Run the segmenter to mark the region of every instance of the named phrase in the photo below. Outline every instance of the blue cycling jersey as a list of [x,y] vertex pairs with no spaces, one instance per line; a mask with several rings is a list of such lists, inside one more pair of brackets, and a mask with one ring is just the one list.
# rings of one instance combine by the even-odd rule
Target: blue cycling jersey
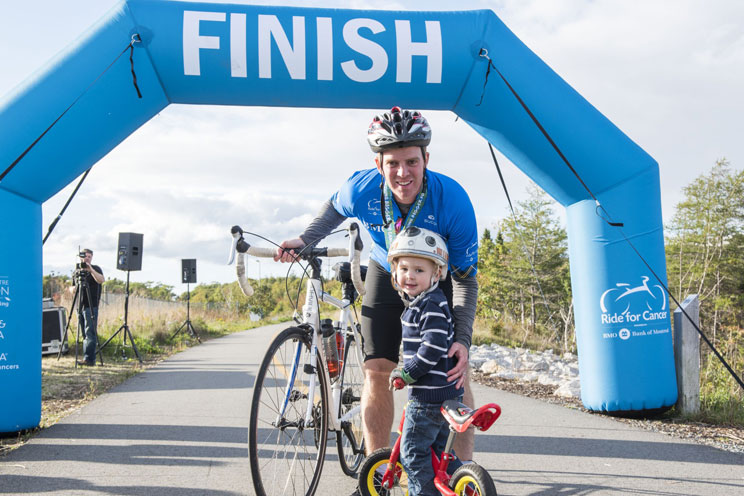
[[[426,169],[427,188],[427,200],[412,225],[431,230],[441,235],[447,244],[449,252],[450,272],[461,277],[473,276],[477,273],[478,239],[477,226],[473,206],[465,190],[454,180],[446,176]],[[381,190],[382,176],[375,168],[355,172],[331,198],[331,202],[338,213],[344,216],[357,218],[366,228],[373,241],[370,257],[389,271],[381,207]],[[393,202],[395,220],[401,215],[397,202]]]

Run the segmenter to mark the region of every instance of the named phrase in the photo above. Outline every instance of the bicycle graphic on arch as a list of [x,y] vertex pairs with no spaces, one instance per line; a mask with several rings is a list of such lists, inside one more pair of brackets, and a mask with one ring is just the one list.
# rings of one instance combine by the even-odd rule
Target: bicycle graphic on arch
[[628,314],[631,307],[636,308],[643,306],[648,310],[652,312],[657,312],[666,310],[667,300],[664,288],[660,285],[656,284],[650,287],[648,286],[649,276],[641,276],[642,283],[639,286],[633,287],[628,283],[616,283],[616,287],[606,290],[602,295],[600,299],[600,307],[603,313],[608,313],[607,303],[609,302],[613,308],[618,301],[621,304],[625,303],[625,309],[619,314]]

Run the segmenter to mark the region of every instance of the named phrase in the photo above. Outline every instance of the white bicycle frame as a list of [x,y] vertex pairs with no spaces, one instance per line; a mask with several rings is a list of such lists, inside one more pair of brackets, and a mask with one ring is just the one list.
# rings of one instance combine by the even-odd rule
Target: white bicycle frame
[[[353,416],[358,414],[361,407],[357,406],[339,418],[343,390],[340,377],[332,383],[327,365],[327,358],[321,345],[320,320],[320,301],[332,305],[339,309],[339,318],[344,334],[351,330],[357,344],[362,343],[355,323],[351,316],[352,302],[347,299],[338,299],[322,290],[319,274],[317,278],[312,277],[308,279],[305,302],[302,308],[302,323],[310,326],[313,330],[310,352],[312,366],[314,370],[310,378],[308,393],[309,400],[304,421],[306,426],[312,426],[315,391],[317,383],[317,358],[319,349],[322,360],[321,372],[324,376],[325,382],[330,386],[326,391],[326,404],[330,406],[328,414],[329,430],[340,431],[343,422],[350,420]],[[243,293],[249,297],[254,293],[253,289],[245,276],[245,254],[266,258],[273,258],[276,253],[275,249],[248,245],[242,238],[243,231],[237,225],[232,228],[233,242],[229,264],[231,264],[237,250],[237,261],[236,268],[239,284]],[[361,296],[365,291],[360,272],[360,259],[362,247],[357,224],[353,222],[349,227],[350,248],[327,248],[327,257],[348,256],[351,267],[351,277],[355,288]],[[289,376],[283,404],[278,413],[276,424],[278,425],[285,412],[298,372],[300,357],[303,350],[303,342],[298,342],[292,367]],[[362,363],[363,359],[360,346],[355,346],[358,363]]]
[[[324,349],[320,345],[321,341],[318,298],[323,302],[339,308],[339,318],[342,328],[341,332],[347,333],[351,329],[356,343],[361,343],[359,334],[355,322],[351,316],[351,302],[346,299],[341,300],[321,290],[320,279],[310,279],[307,284],[306,299],[303,308],[303,322],[310,325],[314,329],[310,352],[312,365],[317,363],[317,355],[320,350],[323,365],[322,370],[326,383],[331,387],[326,390],[331,396],[326,399],[329,406],[329,430],[340,431],[342,422],[348,421],[355,415],[359,413],[361,407],[357,406],[339,418],[341,402],[342,387],[340,375],[332,384],[327,365],[327,358],[324,354]],[[312,374],[310,378],[308,397],[314,398],[317,378],[317,374]],[[305,417],[305,425],[311,425],[313,401],[309,401]],[[361,347],[355,346],[358,363],[362,363]],[[298,353],[301,353],[303,344],[298,342]],[[299,362],[299,355],[296,355],[295,364]],[[289,396],[290,388],[284,400]],[[280,416],[285,412],[283,407]],[[347,335],[343,335],[344,343]]]

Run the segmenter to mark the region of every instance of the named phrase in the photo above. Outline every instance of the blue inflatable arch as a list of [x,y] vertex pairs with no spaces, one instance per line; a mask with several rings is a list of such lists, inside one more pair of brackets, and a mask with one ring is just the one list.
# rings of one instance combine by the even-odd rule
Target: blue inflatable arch
[[[483,88],[488,62],[482,48],[547,131],[582,178],[659,275],[666,275],[657,164],[536,56],[490,11],[444,12],[399,12],[316,9],[144,0],[123,1],[42,73],[0,104],[0,174],[7,169],[72,103],[76,102],[0,182],[0,209],[3,213],[0,252],[0,432],[35,427],[40,421],[41,366],[40,361],[42,253],[41,205],[170,103],[305,107],[385,109],[396,103],[407,108],[451,110],[475,129],[566,208],[583,403],[596,411],[646,410],[673,406],[677,395],[667,299],[648,270],[618,232],[596,214],[596,204],[494,70]],[[140,99],[135,89],[127,48],[134,35],[133,59]]]

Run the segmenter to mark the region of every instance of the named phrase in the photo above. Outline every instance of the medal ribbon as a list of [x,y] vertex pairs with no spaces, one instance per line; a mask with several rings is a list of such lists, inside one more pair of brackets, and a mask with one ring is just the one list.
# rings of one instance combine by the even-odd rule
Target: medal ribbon
[[422,191],[417,196],[406,217],[405,222],[400,217],[396,222],[391,221],[394,217],[392,192],[386,183],[383,190],[383,206],[386,222],[383,227],[385,235],[386,247],[388,250],[398,232],[411,226],[414,222],[424,205],[427,197],[427,183],[426,178],[424,175]]

